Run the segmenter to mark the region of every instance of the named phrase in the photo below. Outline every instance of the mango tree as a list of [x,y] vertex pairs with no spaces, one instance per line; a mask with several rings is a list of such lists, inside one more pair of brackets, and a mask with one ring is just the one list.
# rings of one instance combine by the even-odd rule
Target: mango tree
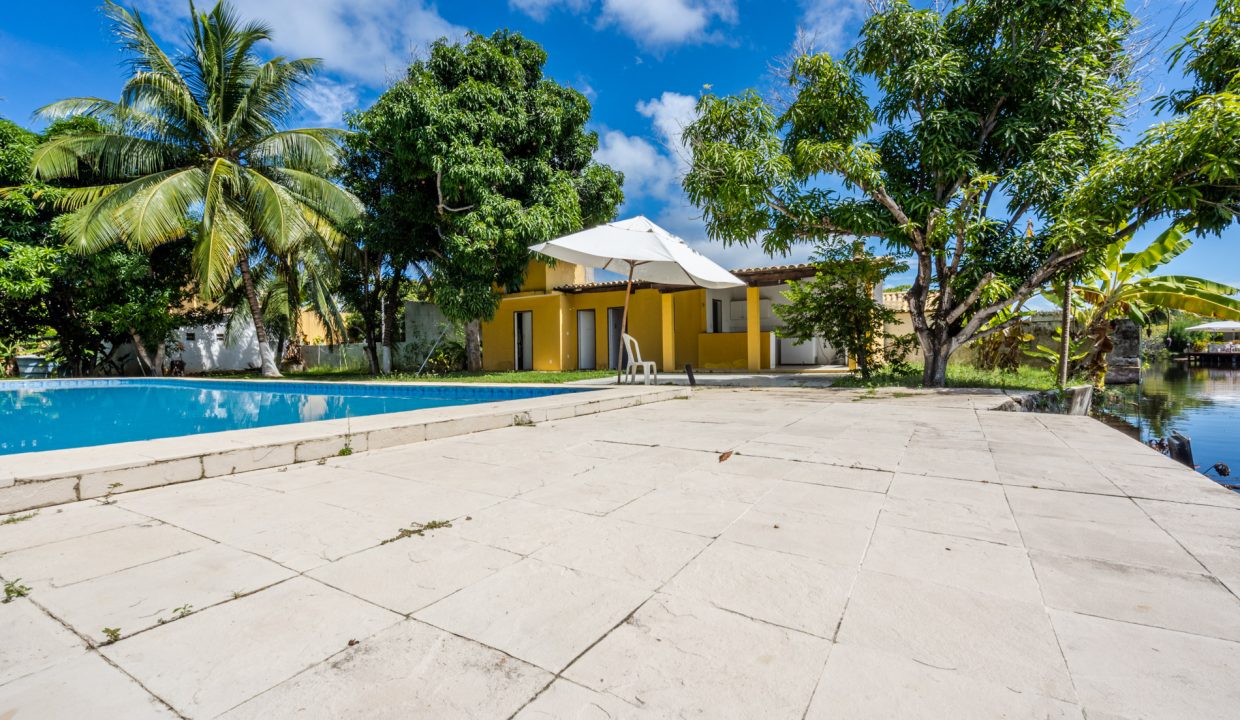
[[434,300],[448,318],[466,324],[467,366],[475,370],[481,368],[480,320],[492,318],[498,305],[498,289],[516,289],[530,257],[528,246],[612,219],[622,199],[620,174],[592,160],[599,141],[596,133],[585,130],[591,104],[582,94],[543,75],[547,55],[539,45],[514,33],[500,31],[489,37],[471,34],[465,42],[436,41],[426,58],[411,64],[404,78],[389,88],[373,106],[349,119],[357,135],[352,141],[345,184],[367,200],[368,211],[358,235],[367,241],[357,254],[371,264],[359,288],[388,284],[384,300],[368,304],[394,309],[400,282],[408,267],[415,267],[428,277]]
[[[850,236],[876,239],[894,252],[911,255],[916,276],[905,298],[924,357],[924,385],[944,386],[948,359],[961,346],[1007,327],[990,321],[1003,310],[1019,305],[1089,250],[1088,239],[1042,232],[1027,240],[1024,231],[1030,221],[1047,228],[1063,195],[1081,175],[1116,142],[1115,129],[1133,89],[1126,45],[1133,23],[1122,0],[1080,0],[1067,9],[1062,0],[969,0],[942,9],[916,9],[903,0],[886,3],[864,23],[858,43],[841,58],[811,52],[794,59],[787,78],[792,98],[784,107],[751,91],[725,98],[706,93],[699,101],[699,119],[685,131],[693,162],[684,184],[690,199],[703,210],[708,235],[726,242],[759,242],[772,253],[786,250],[794,243]],[[1008,289],[997,298],[982,299],[1001,283]]]

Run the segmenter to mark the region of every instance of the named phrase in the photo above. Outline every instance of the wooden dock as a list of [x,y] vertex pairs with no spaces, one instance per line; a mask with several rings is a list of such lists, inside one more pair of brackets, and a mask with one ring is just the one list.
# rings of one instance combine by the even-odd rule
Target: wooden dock
[[1188,352],[1184,355],[1189,366],[1194,366],[1220,368],[1240,368],[1240,352]]

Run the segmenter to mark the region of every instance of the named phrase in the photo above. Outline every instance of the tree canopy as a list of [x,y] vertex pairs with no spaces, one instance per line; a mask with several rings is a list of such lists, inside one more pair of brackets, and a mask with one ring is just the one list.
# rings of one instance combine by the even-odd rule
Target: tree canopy
[[400,269],[408,262],[421,266],[430,280],[434,300],[448,317],[463,322],[491,318],[498,304],[495,288],[513,288],[521,283],[531,245],[612,219],[622,199],[622,175],[593,160],[598,135],[585,129],[591,105],[581,93],[544,76],[546,53],[538,44],[512,32],[500,31],[488,37],[472,34],[463,42],[436,41],[425,59],[412,63],[403,79],[387,90],[374,106],[350,118],[355,135],[346,184],[371,204],[364,232],[376,247],[385,247]]
[[190,271],[190,245],[184,240],[167,243],[149,254],[119,246],[85,256],[69,250],[56,230],[58,217],[54,207],[61,190],[29,179],[31,160],[39,144],[75,134],[101,131],[102,126],[90,117],[56,121],[41,135],[23,129],[8,120],[0,120],[0,200],[0,355],[12,373],[12,356],[22,350],[38,349],[77,375],[93,372],[99,364],[118,360],[112,356],[122,343],[144,339],[161,345],[175,327],[212,320],[209,312],[188,310],[193,281]]
[[53,138],[39,147],[32,159],[34,179],[51,183],[93,178],[94,182],[59,193],[56,204],[69,213],[59,225],[60,234],[77,251],[89,254],[119,244],[144,252],[192,234],[196,287],[205,300],[218,296],[238,268],[246,282],[266,375],[278,375],[262,323],[249,273],[250,257],[267,252],[282,257],[308,242],[338,239],[338,226],[358,213],[356,198],[326,178],[335,168],[341,131],[328,128],[281,129],[297,106],[297,94],[319,64],[315,59],[259,58],[257,47],[272,37],[268,25],[244,21],[223,1],[206,13],[191,12],[187,52],[171,57],[154,41],[141,16],[108,1],[106,8],[130,63],[130,74],[117,101],[95,98],[72,98],[41,108],[43,118],[88,117],[103,121],[98,131]]
[[1062,0],[966,0],[944,11],[916,9],[903,0],[895,0],[865,21],[858,43],[840,58],[809,52],[793,61],[787,80],[794,99],[778,108],[753,91],[732,97],[702,96],[699,119],[684,133],[694,158],[684,185],[692,201],[703,209],[709,236],[728,242],[760,242],[770,251],[786,250],[792,243],[850,236],[878,239],[895,252],[912,254],[917,275],[907,296],[912,322],[925,355],[925,384],[944,385],[947,357],[963,345],[1003,326],[987,324],[1003,309],[1020,303],[1086,251],[1082,244],[1043,232],[1024,237],[1029,220],[1049,228],[1063,197],[1081,175],[1114,147],[1118,119],[1133,90],[1125,45],[1133,23],[1121,0],[1082,0],[1066,11]]

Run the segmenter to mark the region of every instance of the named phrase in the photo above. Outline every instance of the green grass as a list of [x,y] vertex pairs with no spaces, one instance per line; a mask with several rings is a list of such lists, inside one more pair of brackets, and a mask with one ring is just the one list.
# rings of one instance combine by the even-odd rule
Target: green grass
[[[1049,369],[1023,367],[1014,372],[990,371],[980,369],[970,365],[948,365],[947,386],[961,388],[1049,390],[1057,386],[1056,377]],[[886,370],[880,371],[867,380],[858,375],[842,377],[834,382],[832,387],[842,388],[905,387],[914,388],[921,387],[922,367],[914,364],[912,373],[898,374]]]
[[[356,381],[486,383],[564,383],[579,380],[615,376],[615,370],[577,371],[465,372],[457,372],[438,375],[415,375],[411,373],[395,373],[378,377],[356,369],[339,370],[327,368],[316,368],[305,371],[286,373],[284,379],[323,381]],[[226,373],[212,373],[210,377],[256,379],[263,379],[259,372],[230,372]]]

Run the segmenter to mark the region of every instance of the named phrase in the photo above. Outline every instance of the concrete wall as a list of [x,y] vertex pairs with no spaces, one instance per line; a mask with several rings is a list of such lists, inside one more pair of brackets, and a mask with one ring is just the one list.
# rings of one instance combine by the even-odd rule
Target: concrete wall
[[261,361],[253,324],[249,323],[234,333],[234,340],[229,343],[224,325],[184,328],[176,332],[177,340],[184,349],[169,354],[170,359],[180,358],[186,363],[186,373],[198,373],[220,371],[236,371],[260,368]]
[[405,339],[411,339],[417,337],[423,338],[428,342],[434,342],[443,330],[444,326],[450,323],[437,306],[433,303],[406,301],[404,307],[404,312]]

